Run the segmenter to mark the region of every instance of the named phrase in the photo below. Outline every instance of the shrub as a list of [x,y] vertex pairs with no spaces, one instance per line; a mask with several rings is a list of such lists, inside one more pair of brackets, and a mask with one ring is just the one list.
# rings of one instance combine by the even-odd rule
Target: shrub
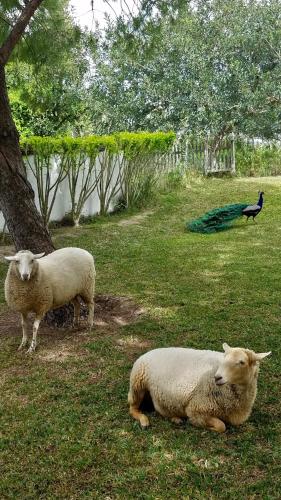
[[281,174],[281,148],[277,145],[258,145],[256,146],[241,142],[238,142],[236,149],[236,169],[238,174],[246,176],[256,176],[279,175]]

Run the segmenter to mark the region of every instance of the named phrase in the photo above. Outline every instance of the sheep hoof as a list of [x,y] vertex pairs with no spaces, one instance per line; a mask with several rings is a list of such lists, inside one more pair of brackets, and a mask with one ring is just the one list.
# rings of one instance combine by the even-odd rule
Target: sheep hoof
[[31,354],[35,351],[36,347],[36,344],[31,343],[30,347],[29,348],[26,352],[27,354]]
[[149,420],[145,415],[141,415],[140,420],[139,418],[140,424],[142,429],[145,429],[149,427]]
[[172,423],[179,425],[183,424],[183,420],[181,418],[177,417],[172,417],[171,420]]
[[218,418],[214,417],[210,417],[207,421],[207,427],[211,430],[216,432],[221,433],[225,432],[226,428],[226,427],[223,421],[222,421]]
[[210,429],[212,430],[219,433],[224,433],[226,431],[226,427],[224,423],[222,422],[221,424],[216,426],[216,427]]
[[144,431],[148,429],[149,428],[149,424],[147,425],[142,425],[141,423],[141,429]]

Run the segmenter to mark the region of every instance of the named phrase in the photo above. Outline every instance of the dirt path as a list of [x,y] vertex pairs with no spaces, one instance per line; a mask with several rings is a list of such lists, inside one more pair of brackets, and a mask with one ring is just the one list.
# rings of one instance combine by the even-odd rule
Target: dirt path
[[119,226],[126,226],[133,225],[137,225],[144,221],[148,216],[153,214],[155,212],[151,211],[145,211],[140,214],[132,216],[132,217],[124,219],[119,222],[118,223]]

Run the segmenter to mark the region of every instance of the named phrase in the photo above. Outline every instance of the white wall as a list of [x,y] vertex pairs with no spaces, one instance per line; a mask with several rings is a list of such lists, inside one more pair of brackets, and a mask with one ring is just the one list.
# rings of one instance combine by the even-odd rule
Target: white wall
[[[50,220],[53,221],[62,219],[66,213],[70,212],[71,206],[71,201],[68,186],[68,181],[66,177],[59,186],[53,208],[51,214]],[[90,196],[86,202],[82,214],[85,215],[94,215],[99,213],[100,207],[99,199],[96,189]],[[29,157],[26,163],[27,177],[33,188],[35,195],[35,202],[38,209],[39,210],[38,192],[36,182],[36,180],[28,163],[33,164],[33,157]],[[57,156],[52,159],[51,177],[54,181],[58,175],[58,168],[57,163],[59,160]],[[112,178],[111,184],[113,187],[118,175],[118,162]],[[2,214],[0,211],[0,231],[2,231],[4,226],[4,219]],[[96,169],[98,173],[100,170],[100,161],[102,153],[96,160]],[[81,173],[78,179],[78,187],[82,185]],[[114,209],[114,199],[109,208],[109,212]]]

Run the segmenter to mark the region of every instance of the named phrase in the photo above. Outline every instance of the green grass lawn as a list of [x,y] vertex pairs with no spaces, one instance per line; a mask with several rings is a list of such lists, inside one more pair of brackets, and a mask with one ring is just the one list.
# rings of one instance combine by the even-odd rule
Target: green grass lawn
[[[0,335],[1,344],[0,498],[97,499],[276,499],[281,497],[280,463],[281,453],[280,392],[281,278],[281,178],[266,179],[208,180],[195,179],[185,189],[160,195],[152,212],[136,224],[124,225],[119,222],[130,216],[124,213],[99,220],[91,226],[54,231],[56,246],[80,246],[92,252],[96,259],[97,277],[97,293],[131,297],[147,311],[138,322],[118,328],[96,326],[90,334],[57,332],[51,341],[39,335],[38,349],[32,358],[16,351],[21,337]],[[260,374],[258,395],[251,418],[239,428],[230,427],[221,435],[187,425],[179,427],[153,413],[150,418],[151,426],[146,432],[128,415],[127,400],[129,373],[134,360],[145,350],[162,346],[181,346],[222,350],[222,342],[259,351],[272,351],[272,356],[263,363]],[[255,224],[242,218],[227,232],[210,235],[193,234],[185,231],[185,222],[212,208],[231,203],[256,202],[258,189],[265,190],[265,205]],[[3,283],[7,267],[0,263],[0,302],[4,302]],[[60,358],[50,355],[62,347],[62,341],[69,355]]]

